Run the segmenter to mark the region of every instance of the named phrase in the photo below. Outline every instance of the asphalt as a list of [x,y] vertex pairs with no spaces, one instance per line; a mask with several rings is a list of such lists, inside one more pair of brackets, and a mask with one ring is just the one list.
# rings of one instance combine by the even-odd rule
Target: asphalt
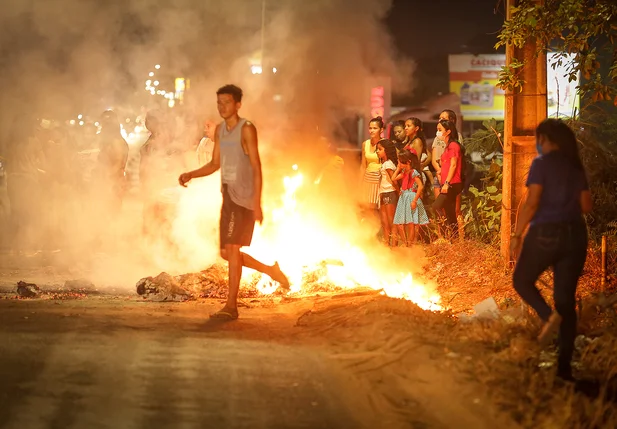
[[237,335],[232,331],[220,331],[213,327],[206,329],[202,319],[165,318],[160,305],[153,314],[145,310],[135,310],[135,315],[127,314],[132,308],[119,303],[92,304],[85,306],[50,301],[28,302],[0,299],[0,429],[142,428],[146,429],[181,428],[341,428],[350,429],[363,427],[358,411],[354,410],[347,398],[354,395],[337,369],[315,349]]

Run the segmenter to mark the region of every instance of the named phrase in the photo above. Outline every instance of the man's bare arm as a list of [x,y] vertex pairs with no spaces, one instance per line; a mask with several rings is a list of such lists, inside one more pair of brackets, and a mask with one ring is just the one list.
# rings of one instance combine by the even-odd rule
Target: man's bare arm
[[262,179],[262,174],[261,163],[258,148],[258,140],[256,127],[251,122],[247,122],[243,125],[242,132],[242,139],[245,145],[253,171],[254,193],[254,205],[256,210],[261,207]]

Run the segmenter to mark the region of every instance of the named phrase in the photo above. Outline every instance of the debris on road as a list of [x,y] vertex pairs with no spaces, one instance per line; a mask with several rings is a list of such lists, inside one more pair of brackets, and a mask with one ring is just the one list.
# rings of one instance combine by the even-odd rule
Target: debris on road
[[147,299],[154,301],[185,301],[190,298],[189,292],[183,288],[175,278],[167,273],[163,272],[158,275],[159,276],[142,278],[136,285],[137,293]]
[[490,297],[480,302],[474,306],[474,310],[476,314],[476,317],[485,318],[494,318],[498,317],[499,313],[499,308],[494,298]]
[[473,306],[474,314],[461,313],[457,315],[458,319],[463,322],[468,322],[479,319],[497,319],[500,313],[498,305],[493,297],[490,297]]
[[67,280],[64,285],[64,288],[69,291],[74,292],[93,294],[97,294],[100,292],[96,288],[94,284],[90,281],[86,279],[77,279],[75,280]]
[[31,283],[27,283],[23,281],[19,281],[17,284],[17,289],[16,289],[18,296],[25,298],[35,298],[41,295],[41,289],[35,284]]

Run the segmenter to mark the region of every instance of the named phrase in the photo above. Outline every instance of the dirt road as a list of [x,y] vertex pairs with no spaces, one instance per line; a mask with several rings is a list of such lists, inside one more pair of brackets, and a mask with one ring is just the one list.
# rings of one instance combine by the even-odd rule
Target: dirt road
[[121,300],[102,299],[65,302],[49,301],[28,302],[0,301],[0,403],[0,428],[326,428],[361,428],[367,422],[358,411],[358,397],[346,383],[339,369],[329,363],[317,352],[309,348],[254,340],[245,337],[255,320],[249,317],[244,322],[244,335],[235,335],[232,328],[210,325],[202,316],[210,307],[206,305],[174,306]]
[[[397,347],[383,351],[370,343],[368,329],[382,329],[373,323],[370,328],[346,329],[337,312],[316,311],[316,299],[290,300],[276,304],[271,300],[255,300],[242,310],[241,319],[232,323],[212,323],[204,316],[219,307],[221,303],[213,300],[183,303],[156,303],[140,301],[137,297],[107,297],[72,300],[0,300],[0,428],[301,428],[444,428],[457,427],[491,428],[496,423],[481,395],[438,371],[426,347],[412,347],[413,353],[397,351]],[[410,341],[393,339],[407,350]],[[383,332],[374,339],[392,341]],[[373,350],[357,349],[359,341]],[[377,301],[379,311],[384,311],[383,302]],[[334,305],[340,310],[341,299]]]

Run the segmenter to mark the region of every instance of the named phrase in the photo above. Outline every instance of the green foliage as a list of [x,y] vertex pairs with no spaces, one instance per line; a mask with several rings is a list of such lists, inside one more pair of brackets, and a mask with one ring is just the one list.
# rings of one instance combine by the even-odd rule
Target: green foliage
[[502,196],[502,182],[503,176],[501,160],[493,160],[486,175],[482,180],[481,190],[471,185],[468,195],[463,197],[461,209],[464,217],[465,225],[465,232],[466,236],[486,243],[495,245],[499,242],[500,236],[499,234],[501,222]]
[[[567,75],[570,81],[575,80],[579,74],[586,79],[586,83],[579,86],[580,95],[589,94],[593,102],[611,99],[617,106],[617,56],[614,51],[614,43],[617,38],[617,2],[613,0],[546,0],[541,4],[537,4],[532,0],[521,0],[518,5],[512,9],[511,19],[505,22],[499,35],[495,48],[511,44],[521,49],[529,38],[535,38],[538,42],[536,56],[548,48],[561,54],[556,57],[552,66],[562,65],[566,54],[576,55],[575,61],[567,71]],[[500,74],[500,85],[504,90],[519,91],[524,83],[520,78],[519,73],[525,65],[525,61],[514,60],[511,64],[503,68]],[[606,53],[611,59],[608,71],[602,71],[599,59]]]
[[464,145],[467,153],[478,152],[484,156],[496,152],[503,152],[503,142],[502,138],[504,130],[504,125],[502,121],[498,123],[495,119],[491,119],[482,122],[484,129],[480,129],[474,132],[472,136],[464,140]]
[[617,205],[614,198],[617,194],[617,117],[613,114],[608,114],[597,109],[589,109],[583,112],[580,120],[571,121],[570,125],[576,130],[580,145],[580,153],[582,161],[585,166],[593,199],[593,211],[587,217],[591,239],[597,240],[604,234],[612,234],[613,222],[617,220]]

